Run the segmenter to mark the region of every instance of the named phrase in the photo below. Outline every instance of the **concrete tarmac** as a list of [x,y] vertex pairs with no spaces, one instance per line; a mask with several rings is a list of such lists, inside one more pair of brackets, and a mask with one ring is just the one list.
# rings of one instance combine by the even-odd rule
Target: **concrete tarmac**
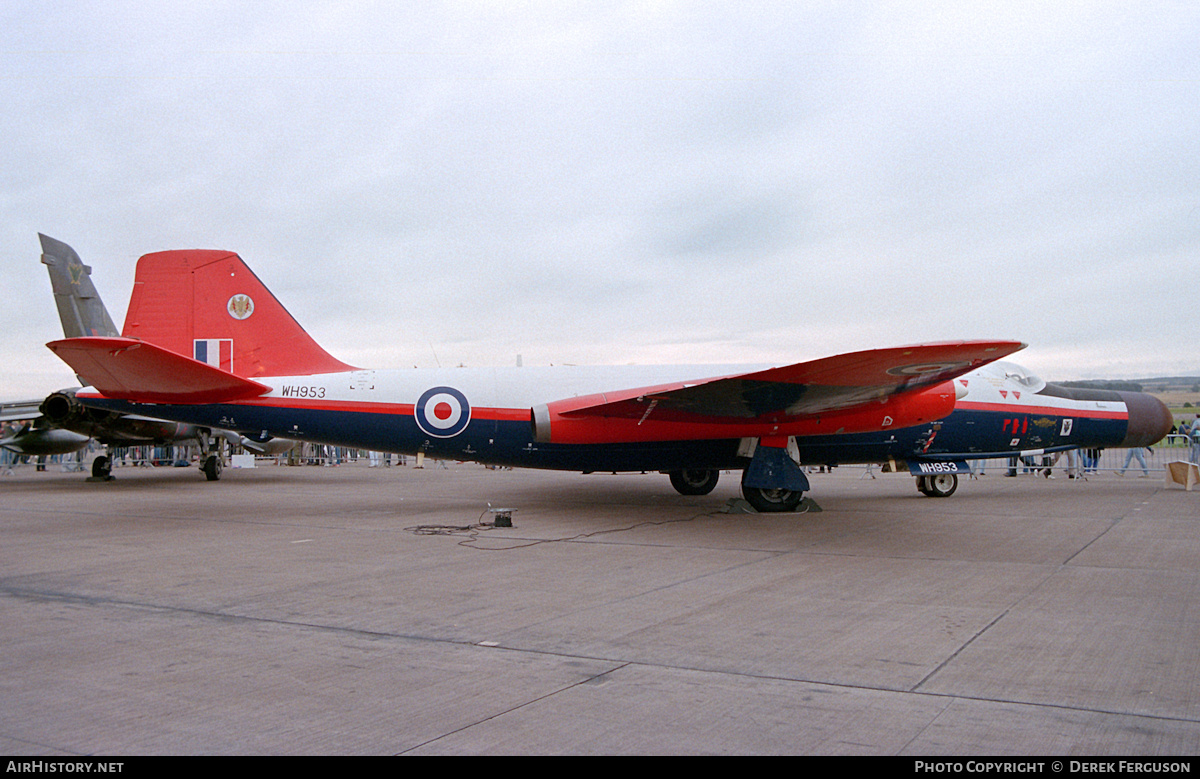
[[[965,481],[951,499],[923,498],[907,475],[864,478],[862,468],[810,476],[821,513],[766,515],[721,513],[737,492],[738,474],[728,473],[710,497],[679,497],[663,475],[589,475],[493,470],[469,463],[371,469],[364,462],[338,467],[263,467],[227,471],[221,482],[207,483],[195,468],[118,468],[111,483],[87,483],[81,475],[20,469],[0,483],[0,753],[48,756],[162,754],[553,754],[1192,755],[1200,752],[1200,494],[1165,488],[1161,480],[1098,476],[1086,482],[992,475]],[[515,508],[513,528],[461,529],[489,519],[487,505]]]

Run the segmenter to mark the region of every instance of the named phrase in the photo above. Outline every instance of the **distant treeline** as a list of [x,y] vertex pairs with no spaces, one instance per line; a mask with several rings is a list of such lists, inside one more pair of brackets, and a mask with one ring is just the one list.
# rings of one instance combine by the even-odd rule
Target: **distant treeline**
[[1142,383],[1130,381],[1104,380],[1080,380],[1076,381],[1069,381],[1057,382],[1062,386],[1073,388],[1102,389],[1107,390],[1140,392],[1144,391]]

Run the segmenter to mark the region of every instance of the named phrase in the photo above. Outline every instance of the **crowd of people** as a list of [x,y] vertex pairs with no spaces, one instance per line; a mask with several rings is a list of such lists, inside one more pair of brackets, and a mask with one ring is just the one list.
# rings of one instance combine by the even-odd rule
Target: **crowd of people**
[[1180,437],[1189,444],[1190,452],[1190,462],[1200,465],[1200,414],[1196,414],[1194,418],[1190,423],[1186,420],[1173,427],[1168,435],[1168,439],[1175,437]]

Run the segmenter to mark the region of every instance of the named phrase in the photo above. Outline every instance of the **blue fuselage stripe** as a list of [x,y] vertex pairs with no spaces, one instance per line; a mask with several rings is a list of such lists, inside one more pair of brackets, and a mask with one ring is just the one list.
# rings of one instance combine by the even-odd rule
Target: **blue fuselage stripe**
[[[534,442],[530,423],[476,418],[454,437],[436,438],[421,431],[414,416],[354,411],[225,404],[201,405],[156,405],[88,398],[86,405],[256,435],[266,431],[269,435],[361,449],[410,453],[424,451],[428,456],[522,467],[585,471],[672,470],[686,468],[734,469],[745,466],[745,459],[737,457],[739,439],[556,445]],[[803,464],[869,463],[895,459],[932,459],[1078,446],[1103,448],[1120,444],[1126,434],[1126,419],[1026,414],[1017,436],[1011,430],[1014,412],[959,410],[939,422],[884,432],[803,437],[797,441]],[[1064,416],[1072,421],[1065,435]]]

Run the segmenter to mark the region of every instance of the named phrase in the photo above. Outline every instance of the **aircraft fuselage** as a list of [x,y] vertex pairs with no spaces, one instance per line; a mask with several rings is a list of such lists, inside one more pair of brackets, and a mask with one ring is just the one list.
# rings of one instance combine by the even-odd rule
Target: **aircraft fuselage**
[[[652,410],[642,420],[614,419],[589,429],[590,440],[557,443],[535,433],[534,409],[548,400],[590,396],[618,387],[649,386],[753,370],[746,366],[574,367],[543,368],[368,370],[306,376],[259,378],[273,390],[260,398],[219,404],[146,404],[106,399],[92,393],[80,393],[88,405],[241,432],[252,437],[274,436],[370,450],[398,452],[519,467],[585,471],[619,471],[744,468],[743,439],[773,434],[798,435],[784,423],[756,426],[727,421],[728,437],[721,437],[719,421],[694,434],[656,434]],[[805,419],[806,429],[795,440],[801,464],[825,464],[968,459],[1074,448],[1148,445],[1147,423],[1130,424],[1131,408],[1137,417],[1136,393],[1068,390],[1031,379],[1007,363],[994,363],[954,380],[956,398],[947,415],[918,425],[891,427],[887,408],[857,410],[847,430],[846,419],[830,413],[827,433],[819,429],[823,419]],[[615,441],[605,441],[605,428],[630,427],[644,423],[647,440],[630,440],[626,429]],[[1148,424],[1157,432],[1160,421]]]

